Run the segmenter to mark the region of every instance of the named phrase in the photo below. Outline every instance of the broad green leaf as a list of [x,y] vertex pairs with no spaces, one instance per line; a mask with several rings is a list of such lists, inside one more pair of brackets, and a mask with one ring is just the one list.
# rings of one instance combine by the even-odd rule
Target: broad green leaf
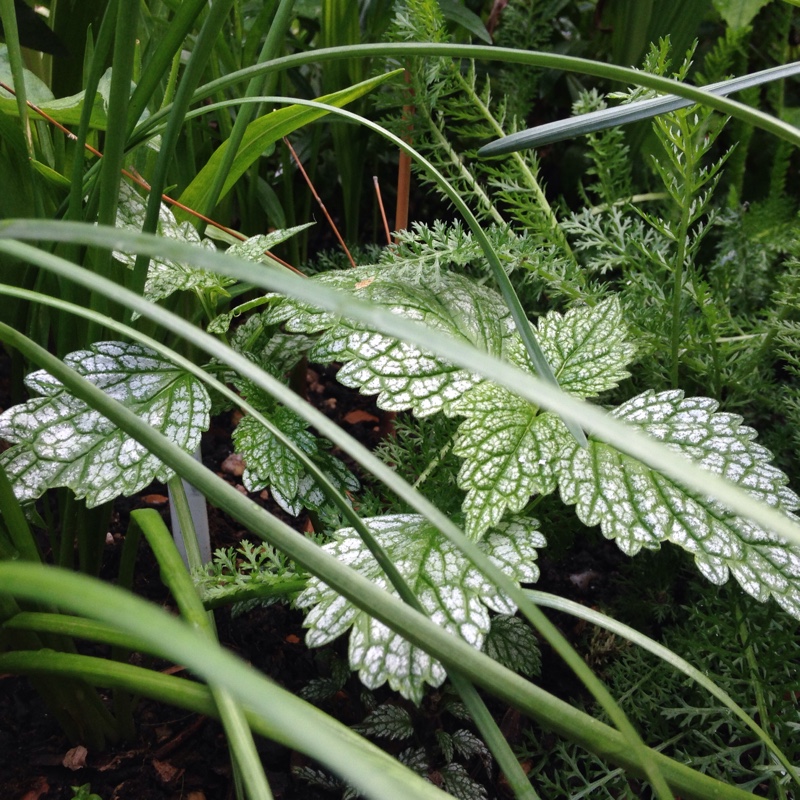
[[[309,359],[324,363],[334,361],[346,362],[337,375],[339,381],[366,394],[376,394],[379,407],[392,411],[411,409],[420,418],[441,411],[451,413],[451,405],[480,380],[476,375],[429,354],[415,346],[352,324],[298,302],[284,301],[266,315],[270,322],[285,322],[287,331],[323,334],[309,353]],[[425,323],[435,329],[471,343],[492,354],[502,355],[514,328],[509,313],[499,294],[463,276],[443,272],[436,288],[410,284],[396,277],[390,268],[370,266],[326,274],[316,279],[386,307],[390,312]]]
[[763,7],[769,4],[772,0],[713,0],[714,7],[728,26],[734,29],[738,29],[750,25]]
[[469,33],[487,43],[492,44],[492,38],[480,17],[457,0],[438,0],[440,9],[444,18],[449,21],[453,22],[460,26]]
[[[159,258],[150,260],[144,292],[145,297],[156,302],[180,290],[191,290],[217,293],[227,295],[226,287],[236,283],[234,279],[196,268],[189,263],[181,263]],[[141,232],[145,217],[146,202],[138,192],[125,181],[120,186],[120,199],[116,222],[117,227]],[[188,222],[178,223],[170,209],[163,202],[160,207],[157,233],[162,236],[183,241],[213,250],[215,246],[209,239],[201,240],[197,230]],[[115,251],[113,256],[132,269],[136,260],[136,255]]]
[[[225,181],[219,199],[223,198],[250,166],[258,160],[269,146],[292,132],[325,116],[328,112],[310,107],[294,105],[278,109],[251,122],[248,126]],[[204,209],[207,205],[213,183],[228,146],[227,140],[219,146],[179,198],[183,204],[193,209]],[[402,74],[402,70],[396,70],[375,77],[334,93],[318,98],[319,102],[338,107],[342,107],[365,95],[382,84]]]
[[[17,497],[23,501],[34,501],[49,488],[66,486],[93,507],[121,495],[133,495],[154,480],[167,481],[173,473],[142,446],[94,410],[64,390],[63,385],[43,370],[27,376],[26,385],[40,396],[6,410],[0,417],[0,436],[14,445],[0,456],[0,463],[13,482]],[[125,405],[187,452],[194,452],[200,441],[201,433],[208,428],[210,399],[202,383],[146,347],[118,342],[95,343],[89,350],[72,352],[63,361],[88,380]]]
[[[512,602],[469,563],[456,547],[420,515],[402,514],[368,519],[366,523],[432,619],[478,648],[482,647],[490,628],[489,609],[502,613],[515,613]],[[308,646],[316,647],[328,643],[352,628],[349,646],[350,665],[368,688],[374,689],[386,682],[405,697],[419,703],[422,698],[425,684],[438,687],[445,679],[445,671],[441,664],[339,595],[316,578],[312,578],[307,589],[298,597],[297,606],[310,609],[305,621]],[[527,583],[537,580],[536,549],[546,544],[534,519],[520,519],[507,522],[483,540],[480,547],[515,580]],[[382,588],[393,591],[385,575],[353,528],[343,528],[336,533],[332,542],[324,546],[327,551],[369,578]]]
[[[658,549],[662,541],[671,541],[692,553],[702,574],[717,585],[725,582],[731,573],[748,593],[762,602],[772,595],[786,611],[800,619],[800,548],[790,546],[770,532],[730,513],[715,501],[688,492],[674,482],[606,444],[593,440],[585,450],[568,441],[558,467],[559,488],[564,502],[576,505],[577,516],[588,525],[600,525],[605,537],[615,539],[622,550],[631,556],[643,547]],[[770,463],[772,453],[754,441],[755,431],[742,425],[739,416],[717,411],[717,402],[708,398],[685,398],[682,392],[675,390],[656,394],[649,390],[617,408],[612,414],[688,456],[707,469],[738,484],[755,497],[788,513],[799,506],[800,499],[787,485],[787,477]]]
[[537,638],[529,624],[519,617],[507,615],[498,615],[493,618],[490,632],[484,644],[484,652],[492,658],[512,670],[531,677],[539,674],[541,667],[541,656]]
[[521,511],[534,493],[548,494],[556,488],[556,464],[567,434],[563,424],[555,415],[541,412],[534,406],[500,387],[484,382],[469,391],[455,406],[455,411],[468,417],[459,426],[453,452],[465,460],[458,474],[458,486],[467,492],[463,507],[466,518],[465,532],[473,539],[478,539],[488,529],[498,524],[508,510],[514,513]]
[[354,730],[368,736],[390,739],[407,739],[414,735],[413,724],[409,712],[401,706],[390,704],[383,704],[365,718],[362,723],[352,726]]
[[[29,70],[23,69],[23,75],[27,101],[38,105],[53,100],[53,95],[50,89],[39,77]],[[0,81],[13,88],[14,84],[6,43],[0,43]],[[15,109],[11,105],[5,106],[9,103],[16,105],[16,98],[4,89],[0,89],[0,96],[2,100],[2,111],[16,117]]]

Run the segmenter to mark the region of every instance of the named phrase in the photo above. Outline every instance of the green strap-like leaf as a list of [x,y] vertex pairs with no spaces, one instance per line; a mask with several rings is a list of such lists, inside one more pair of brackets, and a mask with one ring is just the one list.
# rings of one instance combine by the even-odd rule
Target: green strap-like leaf
[[[504,613],[515,613],[513,604],[476,570],[463,555],[428,522],[418,515],[405,514],[374,518],[365,522],[434,621],[457,634],[478,648],[482,647],[490,628],[489,608]],[[306,618],[307,642],[310,646],[323,646],[352,628],[349,649],[350,664],[368,688],[376,688],[388,680],[391,687],[412,701],[421,702],[425,683],[438,687],[447,675],[440,663],[350,603],[314,577],[296,603],[301,607],[312,607]],[[533,519],[511,520],[487,537],[480,546],[515,580],[527,583],[537,580],[536,549],[546,544]],[[339,530],[325,549],[387,590],[391,589],[385,575],[352,527]]]
[[[700,495],[690,493],[671,480],[602,442],[592,441],[586,450],[568,443],[558,467],[558,479],[563,501],[576,505],[577,516],[588,525],[599,524],[606,537],[615,539],[622,550],[631,556],[643,547],[657,549],[662,541],[669,540],[692,553],[701,572],[714,583],[723,584],[731,572],[744,589],[761,602],[773,596],[785,610],[800,619],[800,548],[790,546],[769,532],[726,511],[721,505]],[[716,411],[718,403],[710,398],[684,398],[683,393],[676,390],[656,394],[649,390],[614,410],[614,416],[628,422],[683,453],[711,471],[745,487],[754,496],[788,513],[800,505],[800,499],[787,485],[787,477],[770,463],[772,454],[754,441],[756,431],[741,425],[741,417]]]
[[[293,105],[278,109],[251,122],[247,127],[243,138],[225,181],[218,200],[222,199],[250,166],[258,160],[269,146],[296,130],[325,116],[327,112],[319,109]],[[229,144],[226,140],[216,150],[180,197],[181,202],[190,208],[201,209],[206,206],[214,180]],[[339,107],[344,106],[363,96],[384,83],[397,77],[402,71],[396,70],[372,78],[337,92],[319,98],[320,102]]]
[[[43,370],[28,375],[26,385],[41,396],[10,408],[0,416],[0,436],[15,445],[0,455],[0,462],[14,484],[15,493],[21,501],[30,501],[40,497],[49,487],[68,486],[92,507],[121,495],[132,495],[156,479],[165,482],[174,474],[146,449],[94,410],[68,393],[59,382]],[[187,452],[194,452],[200,441],[201,432],[208,428],[210,401],[203,384],[147,347],[119,342],[103,342],[92,345],[90,349],[69,354],[64,361],[81,375],[121,402]]]

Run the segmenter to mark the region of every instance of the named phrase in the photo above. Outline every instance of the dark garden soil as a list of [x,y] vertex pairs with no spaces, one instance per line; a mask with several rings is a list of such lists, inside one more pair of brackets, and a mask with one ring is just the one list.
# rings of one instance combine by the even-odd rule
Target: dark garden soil
[[[71,788],[87,784],[103,800],[224,800],[235,797],[227,748],[219,723],[211,719],[142,699],[135,710],[136,737],[95,750],[65,738],[44,704],[25,678],[0,674],[0,800],[66,800],[74,796]],[[221,642],[293,693],[328,670],[325,654],[305,648],[301,614],[279,604],[231,617],[229,610],[219,610],[216,616]],[[593,602],[602,595],[621,559],[616,546],[596,548],[595,539],[591,548],[561,554],[557,561],[543,556],[540,588]],[[308,370],[309,396],[317,406],[367,444],[374,447],[387,428],[387,421],[371,400],[339,387],[330,371]],[[308,759],[270,741],[257,741],[275,800],[313,800],[341,796],[315,789],[293,775],[293,768],[309,765]],[[164,486],[153,485],[136,497],[118,502],[107,539],[104,569],[113,579],[131,509],[149,506],[168,512]],[[240,479],[241,466],[232,455],[230,432],[233,423],[230,412],[216,419],[203,444],[205,464],[244,492]],[[160,580],[157,564],[145,546],[140,547],[134,584],[137,593],[172,610],[172,601]],[[366,714],[357,677],[353,677],[323,708],[347,724],[359,723]],[[236,545],[245,532],[223,514],[210,509],[212,548]],[[440,717],[441,694],[432,691],[419,710],[409,707],[415,718],[415,729],[422,732],[449,724]],[[545,651],[543,683],[563,696],[579,690],[565,675],[562,666]],[[511,743],[520,743],[522,720],[506,707],[495,705],[492,709]],[[466,765],[474,779],[486,785],[490,797],[507,798],[502,782],[488,775],[478,759]],[[561,621],[573,641],[582,637],[581,628],[565,618]],[[187,677],[179,668],[166,663],[148,665]],[[267,492],[251,497],[275,511]],[[346,659],[345,642],[339,642],[333,653]],[[104,656],[106,651],[88,646],[81,651]],[[303,519],[290,521],[300,531],[309,523]],[[390,698],[389,691],[378,691],[378,699]]]

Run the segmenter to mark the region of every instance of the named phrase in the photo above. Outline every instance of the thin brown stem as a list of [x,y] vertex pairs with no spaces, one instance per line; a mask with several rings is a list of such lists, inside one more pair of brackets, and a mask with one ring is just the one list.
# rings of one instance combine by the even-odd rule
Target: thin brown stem
[[384,227],[386,237],[388,245],[392,243],[392,239],[381,192],[379,181],[377,176],[373,176],[373,182],[380,212]]
[[352,267],[357,267],[356,263],[352,256],[337,227],[330,215],[325,205],[316,190],[310,178],[304,168],[298,156],[287,137],[282,138],[290,152],[310,191],[320,207],[340,245],[345,253]]
[[[242,241],[247,240],[245,235],[233,229],[229,228],[191,208],[166,194],[162,194],[162,200],[172,206],[176,207],[202,221]],[[60,130],[69,138],[76,141],[78,137],[63,125],[33,103],[27,100],[27,106],[49,123]],[[122,174],[133,182],[149,192],[152,187],[137,173],[122,169]],[[264,251],[269,257],[286,268],[298,274],[303,274],[302,272],[269,251]],[[90,152],[98,158],[102,158],[104,154],[88,143],[84,143],[84,148]],[[15,94],[14,89],[1,81],[0,87],[10,93]]]

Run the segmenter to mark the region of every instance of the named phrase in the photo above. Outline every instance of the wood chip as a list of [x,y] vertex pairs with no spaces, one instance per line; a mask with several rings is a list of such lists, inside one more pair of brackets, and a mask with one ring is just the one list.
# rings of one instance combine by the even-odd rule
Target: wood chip
[[170,762],[153,759],[152,764],[158,778],[161,783],[168,786],[176,783],[182,777],[185,770],[174,766]]
[[244,473],[245,465],[241,455],[234,453],[226,458],[221,464],[221,468],[224,473],[238,477],[239,477]]
[[81,745],[79,745],[67,751],[62,761],[63,766],[73,771],[79,770],[86,766],[86,760],[88,753],[87,748]]

